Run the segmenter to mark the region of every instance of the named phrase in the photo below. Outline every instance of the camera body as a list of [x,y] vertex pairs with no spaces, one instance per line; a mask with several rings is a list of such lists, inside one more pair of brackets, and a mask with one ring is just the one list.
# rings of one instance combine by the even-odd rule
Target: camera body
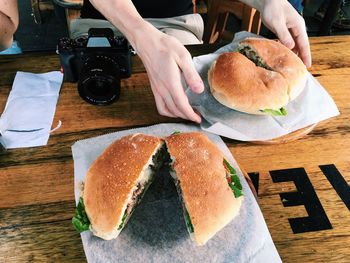
[[131,74],[131,49],[127,39],[121,36],[114,36],[113,31],[109,28],[91,28],[88,33],[88,36],[82,36],[75,39],[65,38],[61,38],[58,43],[57,50],[66,81],[71,82],[78,82],[78,90],[81,97],[90,103],[100,105],[109,104],[119,97],[120,91],[120,79],[129,77]]

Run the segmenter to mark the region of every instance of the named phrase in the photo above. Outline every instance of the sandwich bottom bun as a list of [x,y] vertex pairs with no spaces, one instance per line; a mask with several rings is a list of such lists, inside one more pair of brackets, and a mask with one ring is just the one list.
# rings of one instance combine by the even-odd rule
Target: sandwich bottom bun
[[208,79],[211,92],[216,100],[227,107],[243,112],[253,114],[268,114],[272,111],[279,111],[302,92],[306,83],[307,70],[300,58],[285,46],[276,41],[264,39],[248,38],[240,43],[238,48],[239,52],[230,52],[221,54],[216,61],[212,64],[208,73]]

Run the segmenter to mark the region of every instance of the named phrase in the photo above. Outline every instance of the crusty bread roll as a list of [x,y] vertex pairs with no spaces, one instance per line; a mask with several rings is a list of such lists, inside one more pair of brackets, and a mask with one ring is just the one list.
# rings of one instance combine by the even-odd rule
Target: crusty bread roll
[[305,86],[307,70],[300,58],[289,49],[280,43],[272,40],[256,38],[248,38],[240,43],[237,52],[222,53],[212,65],[208,73],[208,78],[211,92],[216,99],[222,104],[230,108],[243,112],[254,114],[266,114],[265,110],[279,110],[300,94]]
[[242,200],[242,197],[236,198],[228,183],[226,171],[223,164],[224,156],[214,143],[209,140],[207,136],[202,133],[196,132],[190,133],[182,133],[170,136],[166,139],[166,143],[168,151],[172,160],[171,174],[174,179],[178,189],[179,195],[182,201],[185,219],[191,221],[186,223],[191,236],[198,245],[203,245],[219,231],[229,223],[239,212]]
[[135,134],[121,138],[110,145],[94,162],[89,169],[86,178],[84,186],[83,197],[86,213],[91,223],[90,228],[94,235],[107,240],[117,237],[132,213],[134,206],[138,203],[138,199],[148,187],[152,180],[155,172],[155,158],[164,144],[162,140],[156,137],[143,134]]

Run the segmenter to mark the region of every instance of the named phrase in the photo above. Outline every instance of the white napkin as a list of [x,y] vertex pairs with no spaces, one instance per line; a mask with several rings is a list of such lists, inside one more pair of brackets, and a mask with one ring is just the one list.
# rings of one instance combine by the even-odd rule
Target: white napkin
[[200,95],[193,93],[189,88],[186,91],[191,105],[199,111],[205,120],[201,125],[202,129],[219,135],[238,140],[245,141],[268,140],[282,136],[310,125],[338,115],[339,112],[333,100],[327,92],[311,74],[308,74],[306,86],[303,92],[294,100],[285,107],[289,115],[283,117],[261,116],[242,113],[228,108],[219,103],[210,93],[207,73],[213,61],[222,53],[236,50],[239,42],[248,37],[260,37],[256,35],[246,32],[240,32],[235,35],[233,42],[221,48],[214,53],[197,57],[193,59],[196,68],[203,80],[205,85],[205,91]]
[[0,118],[0,139],[6,148],[13,148],[32,147],[46,145],[48,140],[51,127],[55,111],[59,93],[63,78],[63,74],[57,71],[39,74],[23,72],[17,72],[14,81],[13,86],[6,104],[5,109]]

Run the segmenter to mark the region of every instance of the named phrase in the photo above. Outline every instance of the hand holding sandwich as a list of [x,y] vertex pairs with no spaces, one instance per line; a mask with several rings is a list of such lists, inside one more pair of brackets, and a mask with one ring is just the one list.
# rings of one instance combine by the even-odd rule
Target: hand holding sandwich
[[260,1],[257,1],[263,3],[261,7],[257,9],[260,11],[263,23],[272,31],[276,34],[281,42],[290,49],[292,49],[302,60],[307,67],[311,67],[311,55],[309,43],[304,19],[297,12],[287,0],[264,0]]
[[[183,45],[178,40],[159,31],[143,19],[137,11],[131,1],[120,0],[108,1],[95,1],[91,0],[92,4],[114,25],[123,33],[138,53],[147,71],[158,112],[162,115],[170,117],[179,117],[196,122],[201,122],[200,116],[194,112],[189,103],[183,88],[181,81],[181,74],[183,74],[187,85],[196,93],[201,93],[204,89],[203,82],[195,69],[189,53]],[[303,19],[286,0],[240,0],[243,2],[255,8],[261,12],[263,22],[270,29],[275,32],[283,44],[297,52],[306,66],[311,66],[311,60],[310,49],[305,26]]]

